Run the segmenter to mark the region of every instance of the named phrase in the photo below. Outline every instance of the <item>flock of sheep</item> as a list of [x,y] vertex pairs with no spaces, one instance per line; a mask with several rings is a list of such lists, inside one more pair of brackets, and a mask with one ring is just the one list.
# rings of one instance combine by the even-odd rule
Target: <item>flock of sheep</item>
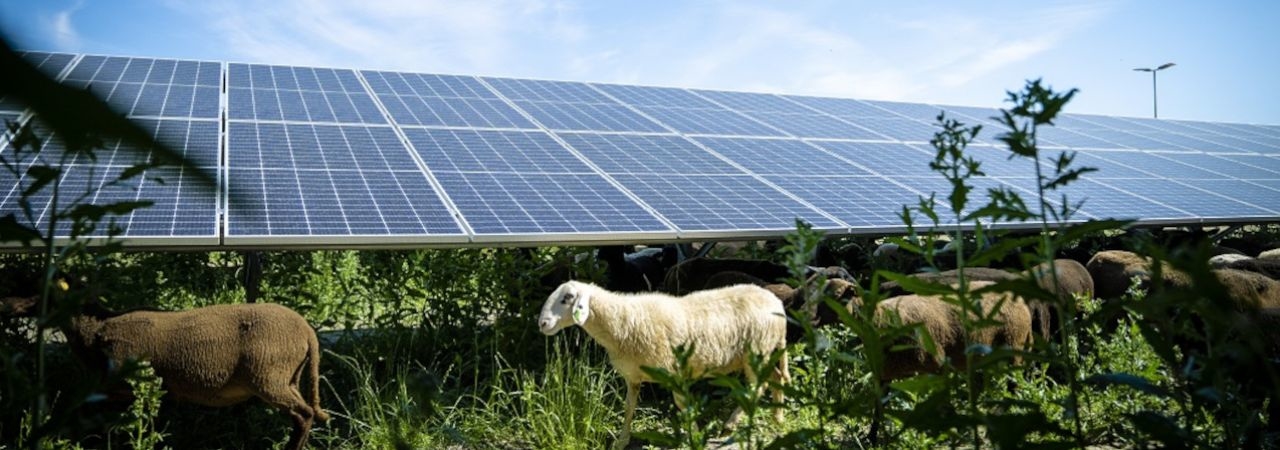
[[[862,311],[861,288],[854,277],[841,267],[810,268],[809,280],[796,288],[781,281],[791,275],[785,267],[767,261],[694,258],[669,267],[653,263],[661,256],[655,252],[600,252],[608,264],[609,288],[572,280],[559,285],[546,300],[536,321],[541,333],[552,335],[567,327],[578,326],[607,351],[613,367],[627,383],[626,410],[617,448],[628,444],[640,384],[653,381],[641,367],[676,370],[674,347],[693,345],[688,365],[697,377],[742,373],[751,381],[764,375],[777,386],[790,381],[786,348],[802,336],[802,326],[787,319],[789,309],[806,311],[813,327],[838,325],[838,312],[808,301],[819,291],[844,302],[850,314]],[[143,310],[111,312],[92,300],[62,329],[73,352],[90,367],[116,367],[127,359],[148,360],[168,391],[183,400],[210,406],[228,406],[256,396],[290,415],[295,425],[286,449],[304,448],[313,422],[329,419],[319,403],[319,344],[314,330],[303,317],[288,308],[270,304],[219,305],[178,312]],[[928,330],[936,348],[890,352],[882,382],[940,369],[945,364],[963,364],[965,349],[973,343],[1028,351],[1035,336],[1053,339],[1061,319],[1052,305],[989,289],[992,283],[1019,278],[1031,279],[1064,302],[1091,295],[1110,300],[1123,294],[1135,277],[1150,284],[1154,260],[1126,251],[1101,251],[1084,263],[1064,258],[1021,272],[971,267],[964,271],[971,290],[986,288],[976,300],[985,313],[995,312],[999,325],[965,332],[961,309],[938,296],[912,294],[891,281],[878,287],[890,297],[877,304],[872,320],[882,324],[892,316]],[[1280,315],[1280,250],[1268,250],[1257,257],[1219,256],[1210,262],[1238,310],[1266,318]],[[11,297],[0,300],[0,312],[10,316],[33,316],[38,309],[38,297]],[[752,354],[767,356],[780,351],[779,363],[767,374],[754,374],[748,362]],[[959,281],[955,270],[912,275],[937,284],[953,285]],[[1186,287],[1192,280],[1164,265],[1164,282],[1174,287]],[[774,389],[773,401],[782,404],[782,390]],[[775,420],[782,421],[782,409],[775,409]],[[1280,343],[1270,349],[1280,355]]]

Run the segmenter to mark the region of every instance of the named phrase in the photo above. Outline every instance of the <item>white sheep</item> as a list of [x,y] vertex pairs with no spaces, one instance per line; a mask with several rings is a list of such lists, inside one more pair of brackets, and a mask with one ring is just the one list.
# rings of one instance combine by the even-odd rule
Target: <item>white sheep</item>
[[[769,291],[755,285],[737,285],[718,289],[698,291],[678,298],[660,293],[628,294],[615,293],[589,283],[568,281],[552,293],[542,308],[538,323],[541,332],[549,336],[571,325],[581,326],[594,340],[605,348],[615,369],[622,375],[627,385],[627,400],[622,434],[614,446],[621,449],[628,443],[640,384],[654,381],[640,368],[653,367],[676,371],[676,363],[672,348],[682,345],[694,345],[688,364],[696,378],[743,372],[751,383],[757,380],[748,363],[750,354],[768,355],[777,350],[784,351],[770,378],[777,383],[784,384],[790,380],[785,349],[786,324],[784,307],[779,299]],[[783,400],[782,390],[773,389],[773,400],[780,405]],[[774,418],[782,421],[782,409],[776,409]],[[741,412],[736,410],[729,422],[734,423]],[[684,400],[676,396],[677,405],[682,406]]]

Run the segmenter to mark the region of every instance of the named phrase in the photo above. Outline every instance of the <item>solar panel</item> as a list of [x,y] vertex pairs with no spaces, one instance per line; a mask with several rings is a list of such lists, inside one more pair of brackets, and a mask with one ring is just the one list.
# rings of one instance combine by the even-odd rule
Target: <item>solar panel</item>
[[[42,162],[26,159],[22,165],[47,164],[62,169],[59,212],[70,206],[69,199],[83,198],[85,202],[98,205],[146,200],[154,204],[121,216],[108,216],[124,229],[121,236],[134,245],[213,245],[217,243],[217,183],[201,183],[192,168],[164,167],[150,169],[135,177],[121,181],[114,181],[125,169],[148,160],[150,149],[141,149],[117,139],[104,140],[91,159],[86,152],[68,153],[62,140],[38,123],[35,132],[43,137]],[[216,121],[160,120],[135,120],[137,124],[159,141],[182,152],[207,177],[216,177],[219,133]],[[7,171],[0,171],[0,189],[5,189],[0,204],[0,215],[15,213],[20,221],[26,222],[18,203],[22,190],[33,181],[24,174],[16,179]],[[51,190],[43,189],[29,199],[35,212],[34,223],[26,223],[44,229],[53,215]],[[62,238],[70,236],[70,224],[64,219],[55,236]],[[103,238],[107,236],[105,223],[87,237]],[[11,158],[13,150],[7,144],[0,153]]]
[[930,123],[904,118],[850,118],[849,121],[863,128],[871,130],[895,140],[906,142],[918,142],[925,143],[929,142],[940,128]]
[[280,121],[304,121],[329,123],[382,124],[387,122],[353,70],[232,63],[228,67],[228,118],[234,120]]
[[845,117],[895,118],[902,117],[894,113],[861,100],[849,99],[802,96],[786,96],[791,100],[805,105],[824,113]]
[[819,176],[799,177],[778,175],[765,177],[770,181],[849,225],[853,228],[891,229],[904,226],[899,214],[904,205],[915,207],[920,195],[879,176]]
[[1173,206],[1196,217],[1207,218],[1223,218],[1274,217],[1278,212],[1264,209],[1247,203],[1241,202],[1227,196],[1214,194],[1210,192],[1192,187],[1193,182],[1183,183],[1165,179],[1107,179],[1099,182],[1114,188],[1133,193],[1150,200]]
[[502,240],[502,236],[571,233],[605,233],[641,235],[645,233],[671,233],[670,228],[544,132],[420,129],[406,128],[405,135],[480,240]]
[[721,109],[697,109],[653,107],[637,107],[645,114],[681,133],[693,135],[763,136],[787,136],[783,132],[737,112]]
[[560,135],[566,142],[607,174],[649,174],[660,175],[673,173],[718,175],[727,174],[744,174],[744,172],[689,141],[676,136],[654,135],[608,135],[577,133]]
[[719,109],[719,106],[687,90],[675,88],[649,87],[618,85],[612,84],[595,84],[594,86],[624,103],[635,106],[653,106],[687,108]]
[[483,78],[486,82],[505,97],[514,100],[539,101],[557,103],[586,103],[617,104],[613,100],[585,83],[501,78]]
[[912,145],[897,143],[875,143],[832,141],[811,141],[816,145],[825,149],[840,157],[874,173],[885,175],[920,175],[928,166],[929,162],[933,160],[933,155],[929,150]]
[[[1095,180],[1086,178],[1063,188],[1060,192],[1067,195],[1072,202],[1083,201],[1082,211],[1094,218],[1111,218],[1123,220],[1134,220],[1141,219],[1150,223],[1173,223],[1195,219],[1195,215],[1164,203],[1158,203],[1136,194],[1115,188],[1100,182],[1109,180]],[[1157,181],[1152,178],[1137,179],[1138,182]]]
[[82,58],[68,74],[65,81],[69,85],[86,88],[102,97],[119,112],[133,117],[197,118],[215,119],[219,117],[221,89],[221,64],[215,62],[88,55]]
[[368,82],[375,95],[386,108],[394,121],[401,125],[443,126],[474,128],[513,128],[536,129],[533,123],[499,98],[479,81],[471,77],[440,75],[426,75],[391,72],[361,71],[362,75]]
[[230,202],[227,215],[227,242],[233,244],[280,243],[305,243],[321,245],[330,243],[465,242],[466,236],[441,198],[415,164],[407,149],[389,126],[259,123],[231,122],[228,127],[228,146]]
[[[33,65],[42,73],[52,78],[57,78],[73,60],[76,55],[63,53],[31,52],[20,52],[20,56],[25,60]],[[9,95],[0,95],[0,111],[22,112],[26,106]]]
[[871,173],[855,165],[849,163],[820,148],[798,140],[783,139],[712,138],[703,137],[696,140],[746,168],[751,172],[764,175],[870,175]]
[[871,140],[888,140],[889,138],[884,135],[854,124],[849,121],[832,116],[827,116],[815,114],[801,114],[748,112],[746,114],[757,120],[787,133],[793,136],[803,138],[821,138]]
[[718,91],[698,90],[694,92],[703,97],[711,100],[729,109],[740,111],[785,113],[814,114],[814,110],[778,95],[751,93]]
[[515,101],[516,105],[531,115],[535,120],[548,129],[555,130],[590,131],[624,131],[647,132],[666,132],[665,128],[620,104],[574,103],[557,103],[526,101]]
[[778,190],[748,175],[684,175],[680,174],[644,175],[618,174],[614,178],[682,231],[681,236],[693,238],[702,235],[696,232],[743,232],[762,231],[775,232],[794,229],[797,217],[806,221],[819,230],[843,230],[847,227],[830,219],[820,212],[784,195],[780,195]]
[[[620,235],[669,231],[669,228],[597,174],[496,173],[492,172],[436,172],[440,182],[478,235],[503,235],[563,233],[610,233]],[[490,237],[498,241],[502,237]]]
[[[998,109],[990,108],[595,83],[108,56],[26,52],[43,72],[62,75],[69,85],[90,88],[200,166],[221,176],[220,190],[198,190],[193,174],[164,169],[165,184],[145,177],[103,190],[103,201],[155,197],[156,206],[119,218],[129,237],[177,246],[277,247],[448,246],[472,243],[529,245],[777,237],[792,229],[798,217],[831,234],[900,232],[901,205],[915,205],[921,194],[947,195],[952,186],[928,168],[938,112],[986,129],[966,152],[981,161],[985,177],[975,178],[970,210],[985,202],[987,188],[1001,187],[1031,198],[1036,190],[1035,165],[996,145]],[[1101,168],[1065,190],[1072,200],[1085,200],[1080,218],[1131,218],[1149,224],[1280,222],[1280,127],[1068,114],[1039,132],[1045,174],[1057,150],[1076,150],[1076,165]],[[94,159],[70,159],[69,182],[90,186],[102,183],[103,168],[123,168],[140,159],[111,142]],[[1,211],[15,211],[13,196],[27,180],[0,178]],[[18,119],[26,109],[0,98],[0,119]]]
[[1091,154],[1125,167],[1133,168],[1159,177],[1183,179],[1209,179],[1220,178],[1225,175],[1191,165],[1179,163],[1176,158],[1159,157],[1160,153],[1115,151],[1105,152],[1091,152]]

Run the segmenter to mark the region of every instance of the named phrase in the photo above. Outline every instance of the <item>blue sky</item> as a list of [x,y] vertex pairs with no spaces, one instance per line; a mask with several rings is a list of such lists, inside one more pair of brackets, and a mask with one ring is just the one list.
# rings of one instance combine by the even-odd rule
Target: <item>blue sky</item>
[[1021,87],[1025,79],[1040,77],[1056,88],[1081,89],[1069,112],[1148,117],[1151,113],[1151,77],[1132,68],[1174,62],[1178,65],[1159,74],[1160,112],[1162,118],[1280,124],[1280,25],[1280,1],[984,1],[980,2],[798,1],[341,0],[197,1],[163,0],[0,0],[0,30],[20,48],[57,51],[608,82],[1000,107],[1005,91]]

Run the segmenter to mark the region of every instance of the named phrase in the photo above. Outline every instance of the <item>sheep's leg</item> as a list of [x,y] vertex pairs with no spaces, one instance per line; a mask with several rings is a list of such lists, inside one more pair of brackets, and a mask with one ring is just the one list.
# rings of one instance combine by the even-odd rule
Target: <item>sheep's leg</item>
[[307,403],[297,389],[296,385],[276,386],[260,393],[260,397],[267,403],[287,412],[295,424],[289,441],[284,448],[290,450],[300,450],[306,445],[315,415],[314,411]]
[[614,444],[614,449],[624,449],[629,442],[630,438],[632,421],[638,401],[638,395],[639,383],[627,382],[627,391],[626,408],[624,414],[624,421],[622,433]]
[[772,388],[773,400],[777,406],[773,416],[776,422],[782,423],[784,419],[784,392],[782,387],[790,383],[789,365],[788,360],[787,353],[784,348],[781,355],[777,366],[774,371],[773,378],[776,385]]

